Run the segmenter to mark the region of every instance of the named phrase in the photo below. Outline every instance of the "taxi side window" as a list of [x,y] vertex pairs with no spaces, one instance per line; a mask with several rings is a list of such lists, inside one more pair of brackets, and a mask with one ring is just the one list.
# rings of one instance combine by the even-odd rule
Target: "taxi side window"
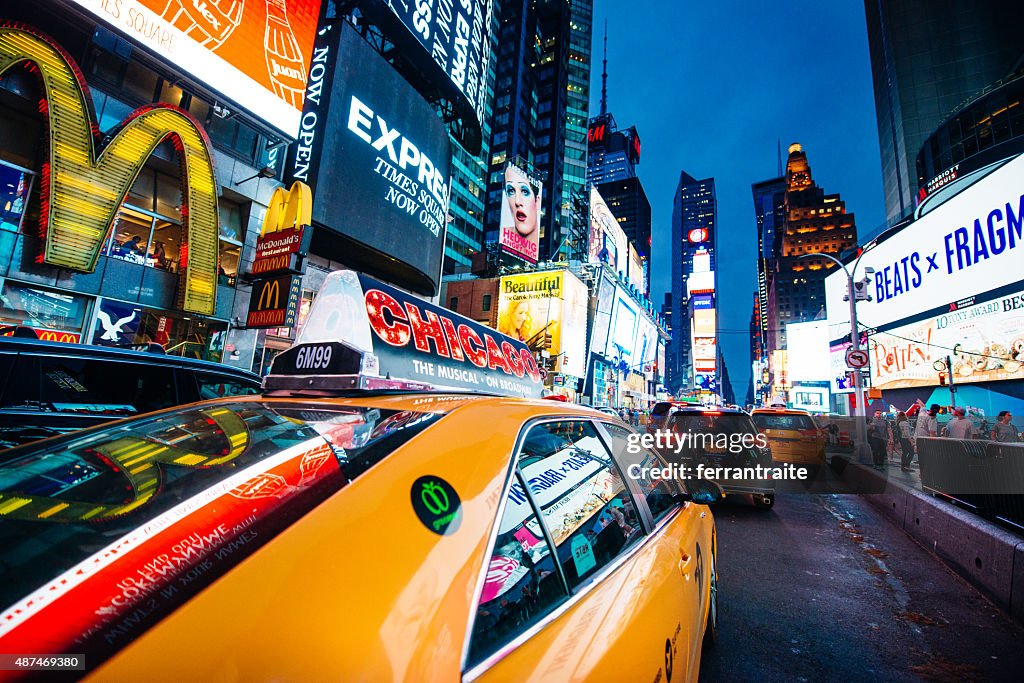
[[526,497],[522,493],[522,482],[518,480],[507,502],[499,526],[499,534],[489,561],[484,585],[475,619],[469,654],[469,665],[475,665],[517,637],[549,613],[569,596],[554,564],[550,547]]
[[612,451],[623,472],[634,478],[643,494],[655,523],[677,506],[673,496],[676,487],[665,480],[651,477],[649,473],[651,469],[664,468],[664,463],[651,451],[643,448],[635,441],[631,444],[629,439],[631,432],[623,427],[612,423],[602,423],[611,437]]
[[592,423],[588,421],[566,421],[541,424],[532,428],[525,439],[519,461],[520,470],[528,485],[557,549],[558,560],[570,588],[583,583],[641,539],[643,535],[639,514],[617,468]]
[[202,373],[196,373],[195,378],[198,384],[200,400],[219,398],[227,396],[237,396],[250,395],[258,393],[258,389],[232,377]]

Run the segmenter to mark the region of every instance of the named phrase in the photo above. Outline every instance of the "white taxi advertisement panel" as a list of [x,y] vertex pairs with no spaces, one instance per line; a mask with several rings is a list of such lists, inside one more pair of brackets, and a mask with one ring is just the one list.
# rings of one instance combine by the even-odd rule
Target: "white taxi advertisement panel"
[[[465,317],[353,271],[335,271],[325,279],[294,349],[301,347],[301,354],[289,351],[278,358],[286,357],[290,364],[281,364],[287,374],[314,375],[343,367],[335,362],[339,343],[363,353],[362,367],[365,373],[370,366],[381,376],[426,384],[439,389],[451,389],[539,398],[544,385],[532,351],[522,341],[498,333]],[[276,362],[272,374],[280,371]]]
[[291,137],[297,137],[321,4],[320,0],[266,0],[262,2],[167,0],[70,0],[131,40],[147,48],[163,59]]

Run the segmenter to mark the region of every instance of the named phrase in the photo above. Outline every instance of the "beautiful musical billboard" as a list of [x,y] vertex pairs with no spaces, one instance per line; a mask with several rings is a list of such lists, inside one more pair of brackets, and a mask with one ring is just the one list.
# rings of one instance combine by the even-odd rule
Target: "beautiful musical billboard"
[[321,0],[206,0],[70,0],[167,63],[189,74],[200,82],[292,138],[297,135]]
[[583,377],[586,365],[585,358],[587,314],[587,290],[585,285],[569,271],[547,271],[502,277],[500,283],[497,331],[523,342],[534,351],[547,350],[552,358],[557,358],[555,371],[576,377]]

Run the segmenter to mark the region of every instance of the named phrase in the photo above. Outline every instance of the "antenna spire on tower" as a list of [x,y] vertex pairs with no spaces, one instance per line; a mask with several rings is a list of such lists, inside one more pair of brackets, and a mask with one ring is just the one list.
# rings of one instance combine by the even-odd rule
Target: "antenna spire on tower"
[[602,84],[602,92],[600,108],[600,113],[603,117],[607,112],[607,36],[608,32],[607,27],[607,19],[605,19],[604,36],[604,54],[603,61]]

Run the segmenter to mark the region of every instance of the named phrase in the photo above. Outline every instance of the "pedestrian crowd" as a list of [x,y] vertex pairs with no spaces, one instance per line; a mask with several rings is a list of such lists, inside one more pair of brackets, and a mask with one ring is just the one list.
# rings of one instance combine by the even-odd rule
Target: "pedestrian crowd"
[[1002,443],[1021,443],[1021,433],[1012,421],[1014,415],[1008,410],[999,411],[995,424],[991,426],[984,420],[979,428],[968,416],[964,407],[953,407],[951,419],[940,429],[937,416],[943,411],[939,404],[932,404],[926,411],[922,403],[918,403],[910,412],[917,411],[916,422],[912,425],[907,412],[897,412],[895,423],[891,424],[881,410],[875,410],[868,424],[868,437],[875,469],[884,469],[890,448],[895,451],[896,444],[900,449],[901,470],[909,472],[916,456],[916,442],[919,437],[941,437],[957,439],[987,439]]

